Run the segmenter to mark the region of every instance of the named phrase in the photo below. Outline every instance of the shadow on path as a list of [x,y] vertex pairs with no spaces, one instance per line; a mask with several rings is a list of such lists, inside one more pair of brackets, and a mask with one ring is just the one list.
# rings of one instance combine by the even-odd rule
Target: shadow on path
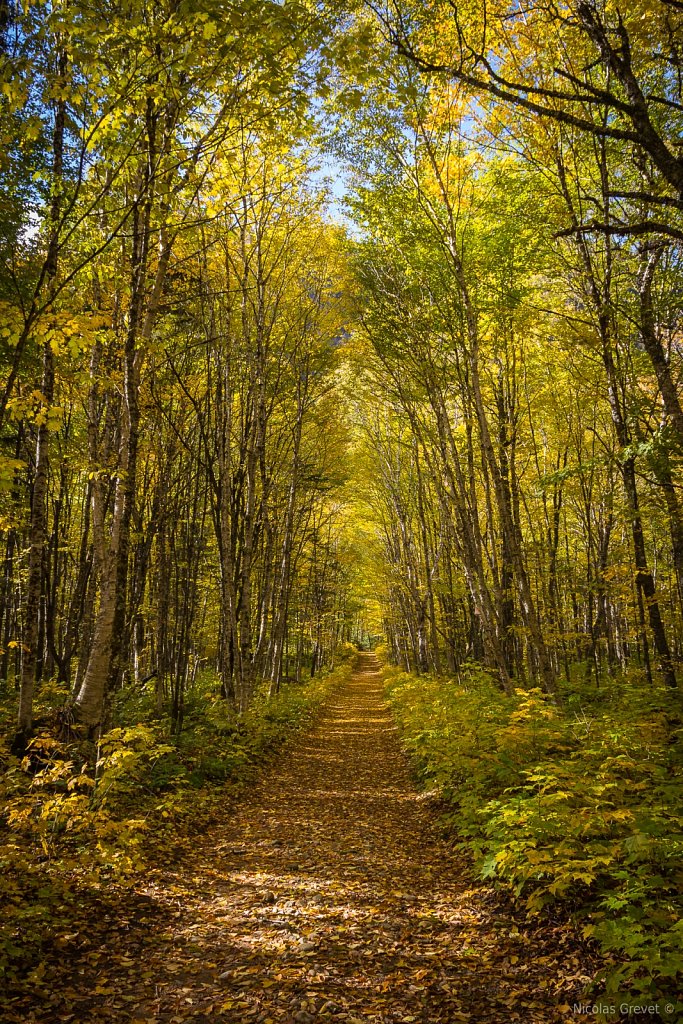
[[[58,995],[53,985],[48,1007],[36,1004],[21,1019],[30,1024],[114,1024],[229,1024],[250,1020],[259,1024],[311,1024],[315,1021],[444,1024],[462,1022],[555,1022],[576,1020],[569,1007],[587,979],[576,956],[570,937],[559,928],[530,934],[517,927],[489,889],[474,883],[465,863],[439,835],[434,806],[415,791],[384,700],[375,658],[363,654],[358,673],[331,700],[314,730],[297,738],[219,826],[200,839],[178,867],[154,871],[137,889],[143,920],[112,933],[110,956],[93,963],[76,947],[69,954],[71,981]],[[558,979],[569,975],[573,990],[560,991]]]

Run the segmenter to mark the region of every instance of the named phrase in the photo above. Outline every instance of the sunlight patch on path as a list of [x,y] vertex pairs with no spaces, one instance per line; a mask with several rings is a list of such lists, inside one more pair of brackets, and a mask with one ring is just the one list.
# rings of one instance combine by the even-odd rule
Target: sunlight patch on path
[[[570,996],[558,990],[556,978],[566,977],[566,961],[576,953],[562,929],[531,932],[517,925],[488,888],[474,884],[467,866],[440,834],[434,799],[415,790],[385,703],[375,659],[365,654],[359,672],[328,705],[314,730],[295,741],[217,828],[197,841],[177,870],[161,869],[142,887],[145,898],[169,909],[170,924],[155,934],[131,936],[139,969],[121,975],[116,958],[127,951],[117,947],[110,970],[93,977],[82,967],[83,984],[72,1010],[80,1024],[311,1024],[326,1022],[350,1024],[455,1024],[459,1022],[556,1024],[573,1019],[559,1007]],[[56,1019],[36,1016],[26,1024],[57,1024]],[[577,987],[587,977],[577,962]]]

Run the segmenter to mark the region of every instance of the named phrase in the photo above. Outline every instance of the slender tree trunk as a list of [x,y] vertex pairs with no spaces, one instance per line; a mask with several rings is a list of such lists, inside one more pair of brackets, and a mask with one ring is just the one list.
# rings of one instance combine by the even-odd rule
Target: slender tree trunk
[[683,412],[677,387],[673,379],[670,365],[665,355],[663,347],[657,331],[655,311],[653,306],[652,285],[655,272],[663,251],[661,246],[656,246],[647,252],[638,283],[638,291],[640,303],[640,337],[655,372],[666,414],[676,435],[676,445],[679,451],[683,451]]
[[[50,442],[48,419],[54,396],[54,357],[50,340],[43,344],[43,363],[41,387],[41,410],[37,433],[35,474],[33,483],[29,537],[29,551],[22,645],[21,682],[17,727],[17,747],[23,746],[31,735],[33,723],[33,698],[36,676],[40,624],[39,620],[47,537]],[[50,230],[46,263],[46,286],[49,291],[53,286],[58,272],[59,226],[62,204],[64,150],[64,139],[66,124],[66,102],[60,99],[56,105],[53,139],[52,170],[52,198],[50,206]],[[59,69],[58,80],[65,87],[67,63],[66,53],[62,51],[58,58]]]

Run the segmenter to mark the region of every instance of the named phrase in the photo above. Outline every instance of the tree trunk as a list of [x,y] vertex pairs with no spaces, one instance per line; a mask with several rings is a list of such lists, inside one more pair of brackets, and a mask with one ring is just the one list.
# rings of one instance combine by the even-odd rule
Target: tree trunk
[[[25,744],[32,732],[33,720],[33,697],[35,684],[40,624],[40,613],[47,534],[50,443],[48,420],[54,393],[54,357],[50,340],[43,345],[43,365],[41,387],[41,409],[37,435],[35,475],[33,485],[29,534],[29,551],[22,645],[21,685],[17,724],[17,749]],[[66,123],[66,104],[64,100],[57,100],[53,136],[52,173],[52,199],[49,212],[50,228],[45,278],[48,291],[53,287],[58,272],[59,226],[62,204],[64,149],[64,138]],[[64,86],[67,66],[66,52],[62,51],[58,59],[59,67],[58,79]]]

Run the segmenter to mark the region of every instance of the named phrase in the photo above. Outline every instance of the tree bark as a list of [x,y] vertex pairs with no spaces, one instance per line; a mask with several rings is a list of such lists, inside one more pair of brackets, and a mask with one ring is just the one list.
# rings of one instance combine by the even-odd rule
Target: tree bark
[[[49,416],[54,394],[55,366],[50,340],[43,343],[43,362],[41,386],[41,406],[37,434],[35,472],[33,484],[29,538],[28,570],[24,616],[24,634],[22,640],[21,684],[18,713],[16,747],[22,747],[31,735],[33,724],[33,699],[36,676],[44,563],[47,538],[50,447]],[[62,204],[64,157],[64,140],[66,124],[66,101],[60,98],[56,105],[52,144],[52,196],[49,213],[50,227],[45,272],[46,286],[48,290],[54,285],[58,272],[59,226]],[[62,49],[58,57],[58,81],[66,87],[67,55]]]

